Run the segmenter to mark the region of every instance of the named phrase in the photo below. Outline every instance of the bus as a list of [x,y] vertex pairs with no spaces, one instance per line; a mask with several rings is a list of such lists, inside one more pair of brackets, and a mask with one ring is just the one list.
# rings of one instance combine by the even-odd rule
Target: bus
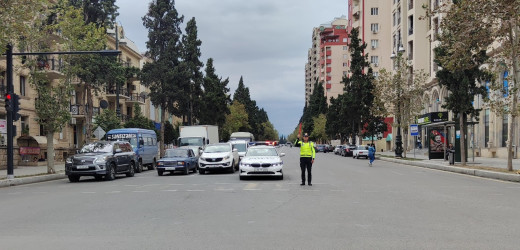
[[121,129],[113,129],[106,133],[106,137],[108,141],[128,141],[131,145],[133,149],[137,156],[138,162],[136,172],[140,172],[143,170],[143,166],[147,166],[149,171],[155,169],[157,159],[159,159],[159,146],[157,140],[157,136],[154,130],[150,130],[138,128],[123,128]]
[[246,132],[233,132],[230,137],[230,141],[239,140],[243,140],[248,142],[252,142],[255,141],[254,135],[252,133]]

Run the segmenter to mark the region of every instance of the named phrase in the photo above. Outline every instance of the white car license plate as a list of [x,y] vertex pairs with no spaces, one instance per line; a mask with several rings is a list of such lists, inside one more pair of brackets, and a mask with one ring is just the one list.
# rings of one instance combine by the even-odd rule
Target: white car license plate
[[269,170],[265,168],[258,168],[254,170],[256,171],[254,172],[265,172]]
[[81,166],[76,166],[76,169],[87,169],[90,167],[87,165],[79,165]]
[[177,168],[173,167],[166,167],[165,170],[174,170]]

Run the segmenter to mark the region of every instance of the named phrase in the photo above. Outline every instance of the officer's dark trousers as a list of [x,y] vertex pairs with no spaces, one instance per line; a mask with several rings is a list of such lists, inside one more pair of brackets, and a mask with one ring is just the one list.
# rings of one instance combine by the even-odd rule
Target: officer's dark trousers
[[312,172],[311,174],[312,166],[312,158],[310,157],[300,157],[301,177],[303,185],[305,182],[305,172],[307,169],[308,177],[308,183],[311,184],[312,178]]

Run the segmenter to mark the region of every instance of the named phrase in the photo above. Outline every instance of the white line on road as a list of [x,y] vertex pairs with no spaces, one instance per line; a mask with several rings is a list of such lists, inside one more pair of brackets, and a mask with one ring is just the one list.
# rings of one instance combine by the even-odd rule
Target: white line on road
[[244,188],[243,190],[248,191],[259,191],[263,189],[248,189]]
[[94,194],[97,192],[80,192],[83,194]]
[[150,191],[133,191],[131,192],[138,193],[147,193]]
[[220,189],[213,189],[216,191],[232,191],[235,189],[230,188],[232,189],[224,189],[218,188]]
[[185,191],[192,192],[202,192],[206,190],[187,190]]
[[120,192],[122,191],[113,191],[109,192],[105,192],[108,194],[122,193]]
[[163,190],[161,191],[168,192],[177,192],[177,190]]
[[273,189],[273,191],[289,191],[289,189]]

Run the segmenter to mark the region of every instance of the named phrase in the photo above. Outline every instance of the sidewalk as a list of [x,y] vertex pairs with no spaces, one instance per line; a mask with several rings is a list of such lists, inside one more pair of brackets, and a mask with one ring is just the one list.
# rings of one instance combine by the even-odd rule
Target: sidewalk
[[58,162],[55,167],[56,174],[47,174],[47,166],[15,166],[15,169],[13,171],[15,179],[7,180],[7,169],[0,169],[0,187],[19,185],[53,180],[66,178],[65,171],[65,165],[63,162],[61,163]]
[[[376,153],[376,156],[380,155],[379,159],[381,160],[416,166],[441,170],[465,174],[489,178],[511,181],[520,182],[520,159],[513,159],[513,165],[514,173],[507,172],[507,159],[496,158],[476,157],[474,159],[470,156],[468,156],[468,160],[465,167],[461,166],[460,162],[455,162],[455,165],[449,165],[449,162],[442,159],[428,159],[428,153],[427,149],[415,149],[415,158],[413,150],[406,153],[406,159],[398,159],[394,158],[395,154],[393,151],[381,152]],[[486,168],[498,168],[504,171],[489,169]]]

